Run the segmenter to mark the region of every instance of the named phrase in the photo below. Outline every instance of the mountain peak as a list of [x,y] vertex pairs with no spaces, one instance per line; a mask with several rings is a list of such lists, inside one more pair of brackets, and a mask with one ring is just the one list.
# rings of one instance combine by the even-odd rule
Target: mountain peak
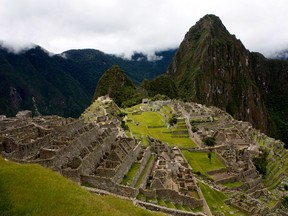
[[231,36],[219,17],[211,14],[208,14],[201,18],[195,25],[191,27],[185,36],[185,39],[191,41],[207,40],[207,38],[215,38]]
[[253,75],[249,67],[249,53],[241,42],[233,35],[231,35],[223,24],[219,17],[212,15],[205,15],[188,31],[167,71],[168,75],[175,81],[179,96],[188,101],[192,101],[208,105],[215,105],[227,111],[235,117],[239,119],[252,122],[257,127],[267,131],[267,119],[264,119],[260,116],[267,116],[260,93],[252,79]]

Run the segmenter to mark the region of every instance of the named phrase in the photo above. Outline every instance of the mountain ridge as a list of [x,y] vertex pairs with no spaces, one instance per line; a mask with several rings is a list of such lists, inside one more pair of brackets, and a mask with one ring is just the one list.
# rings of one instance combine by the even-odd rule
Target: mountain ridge
[[164,73],[172,57],[175,50],[162,51],[157,54],[163,56],[161,60],[152,62],[150,61],[125,60],[117,56],[106,54],[101,51],[91,49],[83,50],[70,50],[58,55],[53,54],[39,46],[28,49],[16,54],[1,45],[0,52],[0,92],[2,97],[0,99],[0,115],[14,116],[19,110],[28,109],[36,113],[36,107],[40,114],[55,114],[67,117],[78,117],[90,103],[94,93],[96,84],[105,71],[109,69],[112,65],[119,64],[121,67],[130,68],[128,75],[135,83],[140,83],[144,78],[151,79],[159,74]]

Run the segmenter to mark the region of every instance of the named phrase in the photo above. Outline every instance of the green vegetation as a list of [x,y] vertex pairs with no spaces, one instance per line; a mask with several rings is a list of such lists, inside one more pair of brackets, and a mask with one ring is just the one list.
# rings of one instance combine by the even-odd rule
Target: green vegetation
[[284,200],[283,204],[287,209],[288,207],[288,196],[287,196],[283,198],[285,199]]
[[219,191],[215,190],[211,188],[207,185],[201,182],[199,182],[199,185],[204,196],[206,200],[208,205],[210,208],[212,212],[212,214],[215,214],[217,212],[223,212],[225,216],[232,215],[238,215],[236,216],[246,215],[235,208],[231,206],[225,204],[224,199],[225,201],[228,197],[223,193]]
[[132,115],[132,113],[128,113],[128,119],[130,120],[127,124],[132,133],[138,138],[139,138],[144,135],[146,137],[148,136],[164,141],[162,142],[166,142],[172,146],[187,147],[196,147],[196,145],[188,136],[184,137],[177,137],[173,138],[172,136],[172,132],[175,131],[178,123],[177,123],[175,127],[166,128],[166,126],[168,119],[164,117],[158,112],[142,112],[141,114],[137,115]]
[[267,158],[269,154],[267,150],[266,149],[261,151],[263,152],[257,157],[252,160],[258,172],[259,171],[263,176],[264,179],[267,173],[267,168],[268,162]]
[[268,163],[266,167],[266,175],[264,181],[266,187],[271,190],[275,188],[276,186],[280,184],[284,176],[288,171],[288,151],[286,150],[280,155],[274,155],[272,160],[272,155],[269,155],[267,158]]
[[130,185],[130,184],[138,170],[139,170],[140,165],[141,164],[137,162],[133,164],[128,172],[124,177],[121,183],[122,184],[126,185]]
[[205,145],[209,147],[214,147],[216,143],[216,141],[215,137],[206,137],[202,140]]
[[120,67],[116,65],[115,65],[110,68],[110,69],[106,71],[100,79],[97,85],[93,99],[94,101],[98,96],[108,95],[111,97],[118,106],[125,107],[135,105],[141,103],[143,97],[138,92],[136,88],[133,84],[128,78]]
[[162,95],[164,95],[170,98],[177,98],[178,96],[178,94],[176,86],[173,80],[166,74],[154,78],[156,79],[152,80],[144,80],[141,85],[141,87],[145,89],[147,92],[149,97],[153,97],[159,94]]
[[183,150],[182,152],[192,168],[194,172],[200,172],[201,174],[206,176],[209,177],[206,173],[206,172],[220,169],[225,168],[225,165],[217,158],[216,154],[212,152],[211,155],[211,163],[210,163],[206,152],[191,152],[187,150]]
[[229,188],[233,188],[242,186],[243,184],[243,182],[235,181],[237,182],[233,182],[225,183],[223,185]]
[[192,132],[194,133],[198,131],[199,129],[197,126],[193,125],[192,126]]
[[73,182],[52,171],[42,167],[40,165],[18,164],[6,161],[0,157],[0,215],[6,216],[21,215],[68,215],[100,215],[98,216],[123,215],[161,215],[150,212],[141,208],[138,208],[128,201],[111,196],[103,196],[93,195]]
[[170,117],[168,121],[168,122],[170,126],[175,126],[173,125],[177,124],[177,119],[175,115],[172,115],[171,119]]

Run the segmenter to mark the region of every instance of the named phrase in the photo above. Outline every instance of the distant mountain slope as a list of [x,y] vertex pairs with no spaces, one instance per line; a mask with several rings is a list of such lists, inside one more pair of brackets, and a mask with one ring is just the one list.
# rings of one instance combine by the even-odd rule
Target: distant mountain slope
[[[167,71],[167,75],[174,81],[178,92],[179,98],[189,101],[193,101],[208,105],[213,105],[225,110],[231,114],[237,119],[251,122],[255,128],[260,129],[268,134],[281,139],[288,144],[288,82],[288,61],[280,60],[270,60],[258,53],[250,53],[244,46],[235,36],[230,34],[217,16],[213,15],[206,15],[197,22],[187,33],[172,61]],[[151,89],[158,89],[157,84],[153,81],[145,84]],[[149,93],[156,94],[160,92],[154,91]],[[153,88],[153,83],[157,86]]]
[[28,109],[36,113],[36,109],[42,114],[56,114],[62,116],[78,117],[90,103],[94,93],[96,84],[105,71],[109,69],[112,65],[117,64],[124,68],[128,75],[135,83],[139,83],[144,79],[151,79],[165,72],[176,50],[171,50],[157,53],[158,56],[162,56],[162,59],[157,61],[148,61],[144,55],[138,53],[133,56],[131,60],[125,60],[119,57],[113,55],[109,55],[97,50],[72,50],[65,52],[60,55],[52,55],[38,46],[19,54],[10,53],[4,48],[0,46],[0,115],[15,115],[19,110]]
[[99,97],[100,96],[109,95],[109,97],[113,99],[115,103],[119,106],[122,106],[133,105],[141,102],[141,95],[137,92],[136,88],[132,82],[125,74],[123,70],[117,65],[114,65],[103,74],[98,83],[94,94],[93,101]]
[[136,53],[133,55],[131,60],[125,59],[112,55],[106,54],[98,50],[88,49],[81,50],[70,50],[61,54],[69,60],[80,66],[84,72],[84,74],[74,73],[73,76],[82,83],[83,88],[90,94],[93,94],[96,85],[98,81],[103,74],[107,70],[114,65],[118,65],[124,70],[126,74],[135,84],[139,84],[145,79],[149,80],[154,78],[164,73],[167,69],[176,51],[177,50],[169,50],[160,52],[156,52],[156,56],[158,56],[161,60],[153,61],[148,61],[147,56],[140,53]]
[[56,114],[64,116],[68,116],[77,117],[85,108],[90,101],[90,98],[86,92],[84,92],[78,81],[71,76],[67,61],[58,56],[50,57],[44,50],[39,47],[37,47],[18,55],[9,53],[4,50],[0,50],[0,105],[0,114],[13,115],[19,110],[28,109],[35,111],[37,106],[37,110],[42,114]]

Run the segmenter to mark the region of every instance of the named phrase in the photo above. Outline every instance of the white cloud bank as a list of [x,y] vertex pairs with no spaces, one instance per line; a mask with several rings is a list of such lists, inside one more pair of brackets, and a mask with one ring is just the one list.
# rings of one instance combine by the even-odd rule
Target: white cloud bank
[[136,50],[151,55],[156,51],[178,47],[186,32],[202,17],[206,14],[214,14],[220,17],[222,21],[229,31],[242,41],[247,48],[252,51],[257,51],[268,54],[277,50],[288,48],[288,26],[286,22],[288,18],[288,7],[287,0],[268,1],[264,0],[217,0],[119,0],[4,0],[0,0],[0,39],[13,46],[16,51],[31,43],[37,44],[54,53],[59,53],[69,49],[94,48],[108,53],[129,56]]

